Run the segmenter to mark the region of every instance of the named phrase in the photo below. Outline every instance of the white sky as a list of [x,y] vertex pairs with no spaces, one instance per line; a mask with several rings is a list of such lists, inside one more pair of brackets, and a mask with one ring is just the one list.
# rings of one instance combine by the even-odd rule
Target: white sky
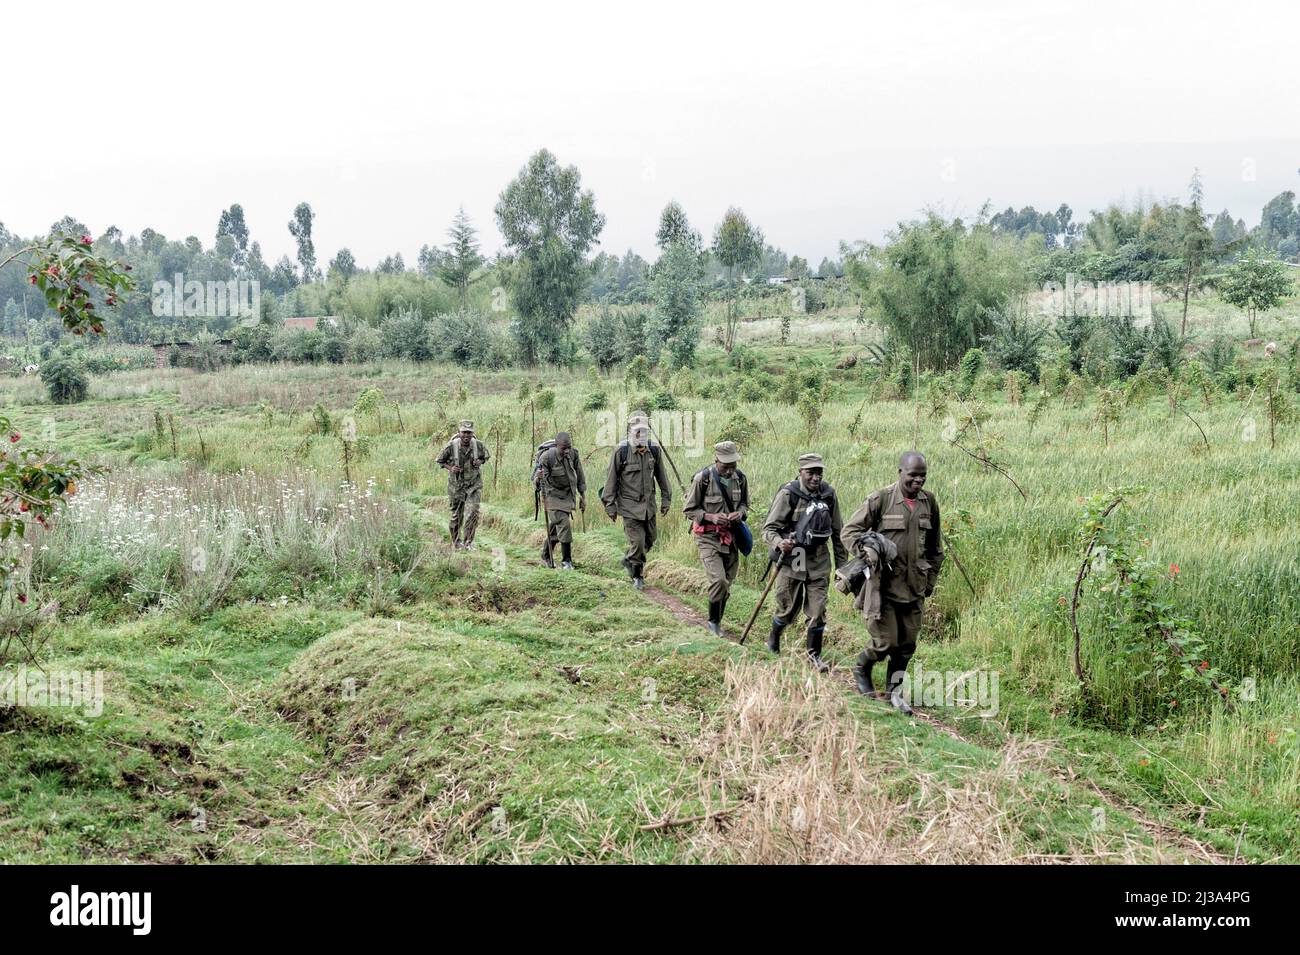
[[396,251],[412,266],[421,243],[442,244],[447,223],[461,202],[480,229],[487,252],[500,246],[491,211],[503,186],[542,145],[579,168],[607,221],[600,248],[621,255],[629,246],[650,258],[659,209],[675,197],[707,238],[728,205],[740,205],[775,244],[816,264],[844,239],[879,239],[893,224],[930,206],[971,216],[987,198],[996,207],[1071,203],[1077,218],[1115,198],[1183,196],[1194,166],[1203,172],[1207,205],[1257,223],[1261,205],[1282,189],[1300,189],[1297,60],[1300,6],[1292,2],[1023,2],[585,3],[544,0],[463,4],[321,3],[280,8],[272,3],[60,3],[0,13],[10,121],[0,139],[0,221],[19,234],[39,233],[67,213],[99,232],[111,224],[136,235],[148,225],[177,240],[193,233],[210,247],[220,209],[239,201],[269,262],[294,249],[286,225],[297,202],[311,202],[321,265],[346,243],[366,267]]

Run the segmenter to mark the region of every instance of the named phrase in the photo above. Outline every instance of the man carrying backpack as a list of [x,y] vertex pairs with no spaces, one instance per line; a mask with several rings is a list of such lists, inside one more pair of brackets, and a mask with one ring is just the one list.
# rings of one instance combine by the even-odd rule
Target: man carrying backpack
[[721,624],[731,585],[737,573],[741,548],[746,545],[737,537],[747,530],[741,526],[747,514],[749,497],[746,475],[736,466],[740,457],[736,444],[729,440],[714,445],[715,464],[697,473],[684,503],[683,512],[692,522],[692,530],[701,562],[709,579],[709,620],[707,627],[715,636],[723,636]]
[[544,498],[547,518],[547,541],[541,554],[545,565],[554,569],[555,544],[559,544],[562,556],[562,569],[572,570],[572,533],[571,514],[576,505],[584,512],[586,483],[580,456],[571,445],[571,436],[565,432],[559,432],[549,447],[543,446],[536,459],[534,481]]
[[644,590],[643,572],[647,554],[657,538],[656,515],[656,483],[662,492],[662,503],[658,510],[660,514],[667,514],[670,506],[671,494],[660,448],[650,442],[648,418],[634,417],[630,422],[628,439],[614,449],[600,499],[611,522],[621,515],[627,546],[623,563],[636,589]]
[[831,550],[837,565],[848,561],[848,552],[841,541],[842,519],[834,489],[823,482],[823,462],[820,454],[808,453],[799,457],[799,478],[778,489],[761,534],[777,564],[775,613],[767,644],[769,650],[779,654],[781,633],[802,609],[807,621],[806,647],[810,662],[822,673],[830,668],[821,658],[828,587],[832,571]]
[[908,452],[900,458],[898,482],[873,492],[851,518],[841,534],[845,544],[857,553],[867,546],[873,530],[893,543],[898,553],[883,567],[878,613],[867,614],[870,641],[853,668],[856,687],[861,694],[875,696],[872,669],[876,662],[888,658],[887,677],[890,704],[907,715],[912,712],[902,692],[902,679],[920,632],[924,600],[933,593],[944,558],[938,505],[932,493],[922,490],[927,476],[926,459],[918,452]]
[[474,436],[473,421],[460,421],[458,434],[453,436],[437,457],[436,464],[448,471],[448,495],[450,515],[450,535],[455,549],[471,549],[478,521],[480,499],[483,485],[481,467],[490,458],[486,445]]

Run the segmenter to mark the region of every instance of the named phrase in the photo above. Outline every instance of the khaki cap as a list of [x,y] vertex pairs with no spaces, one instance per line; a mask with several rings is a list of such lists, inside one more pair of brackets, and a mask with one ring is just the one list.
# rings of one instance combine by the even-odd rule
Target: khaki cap
[[736,443],[732,441],[723,441],[714,445],[715,457],[716,461],[723,464],[736,462],[740,460],[740,454]]
[[467,420],[462,420],[459,424],[459,431],[462,432],[474,433],[474,425],[473,421]]
[[824,469],[822,457],[818,454],[814,453],[807,453],[799,456],[799,469]]

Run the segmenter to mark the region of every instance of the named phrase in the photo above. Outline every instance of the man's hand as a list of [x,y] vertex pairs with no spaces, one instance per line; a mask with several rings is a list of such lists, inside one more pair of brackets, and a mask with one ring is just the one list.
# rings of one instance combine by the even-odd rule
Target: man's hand
[[585,512],[586,508],[586,502],[585,495],[580,495],[579,502],[579,506],[580,510]]
[[664,501],[660,507],[660,515],[667,515],[670,509],[670,501]]
[[790,553],[795,546],[793,538],[785,538],[776,546],[785,554]]
[[453,474],[458,474],[462,473],[463,469],[462,467],[456,465],[452,465],[449,469]]
[[741,520],[741,515],[739,511],[734,511],[725,515],[725,520],[730,523],[734,523]]

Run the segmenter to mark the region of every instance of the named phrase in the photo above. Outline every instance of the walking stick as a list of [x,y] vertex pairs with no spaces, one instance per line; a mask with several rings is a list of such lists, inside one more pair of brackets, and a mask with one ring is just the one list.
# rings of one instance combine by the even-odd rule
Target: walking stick
[[[758,615],[778,574],[786,553],[782,552],[775,562],[775,568],[764,589],[759,601],[749,619],[739,641],[742,646],[745,642],[749,632]],[[773,562],[769,560],[769,567],[773,567]]]
[[659,446],[663,452],[674,474],[682,494],[685,495],[685,486],[666,446],[656,433],[648,418],[646,420],[648,430],[651,435],[659,441]]

